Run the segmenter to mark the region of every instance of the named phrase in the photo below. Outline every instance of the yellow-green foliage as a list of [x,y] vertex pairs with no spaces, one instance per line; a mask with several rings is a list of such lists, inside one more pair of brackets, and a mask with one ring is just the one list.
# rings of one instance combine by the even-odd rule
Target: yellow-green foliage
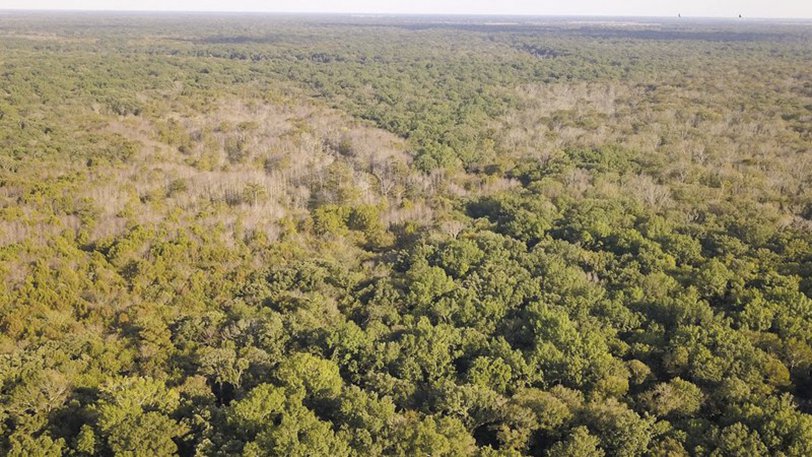
[[801,24],[664,21],[655,26],[550,23],[388,18],[0,13],[0,455],[19,456],[658,456],[812,456],[812,182],[809,177],[812,148],[812,34]]

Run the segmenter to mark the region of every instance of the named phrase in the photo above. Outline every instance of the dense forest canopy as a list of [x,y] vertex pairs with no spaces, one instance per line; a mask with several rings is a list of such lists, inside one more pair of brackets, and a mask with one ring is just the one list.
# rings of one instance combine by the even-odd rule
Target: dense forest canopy
[[446,17],[381,17],[195,14],[0,13],[0,456],[576,456],[811,456],[812,440],[812,23],[794,22]]

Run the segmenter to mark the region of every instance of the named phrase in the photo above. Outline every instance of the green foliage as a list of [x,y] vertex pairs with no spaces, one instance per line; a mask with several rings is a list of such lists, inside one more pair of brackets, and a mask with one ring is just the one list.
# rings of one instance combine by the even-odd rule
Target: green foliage
[[597,437],[590,435],[586,427],[581,426],[572,430],[570,436],[564,441],[559,442],[555,444],[548,450],[546,455],[550,457],[603,457],[606,453],[599,447],[600,441]]
[[313,413],[301,404],[302,398],[301,393],[265,384],[254,388],[245,399],[235,403],[227,412],[229,422],[246,441],[242,451],[242,455],[289,455],[294,456],[327,455],[348,456],[349,452],[345,443],[335,436],[328,423],[319,420]]
[[[178,408],[180,399],[177,391],[166,388],[163,383],[147,378],[125,378],[112,381],[101,387],[99,401],[97,406],[98,428],[108,447],[114,454],[129,457],[160,455],[174,455],[177,451],[177,446],[173,439],[182,436],[188,429],[169,416]],[[85,446],[89,438],[84,437]]]
[[289,389],[302,389],[308,396],[320,399],[327,399],[334,398],[341,392],[342,380],[339,374],[339,369],[337,365],[329,361],[321,359],[306,353],[300,353],[288,357],[280,366],[277,372],[280,382]]
[[702,405],[703,395],[701,390],[696,386],[689,382],[679,378],[675,378],[667,383],[662,383],[658,384],[650,391],[645,394],[640,398],[646,403],[648,411],[658,416],[674,415],[689,416],[696,414]]
[[482,22],[476,19],[446,22],[415,18],[208,16],[59,15],[11,13],[2,15],[0,115],[0,456],[585,456],[812,456],[812,247],[809,180],[812,34],[798,24],[661,22],[655,27]]
[[461,423],[453,418],[447,417],[436,419],[430,416],[421,418],[413,414],[407,414],[403,423],[398,427],[393,454],[399,456],[427,455],[446,456],[461,456],[474,455],[475,445],[473,438],[467,432]]

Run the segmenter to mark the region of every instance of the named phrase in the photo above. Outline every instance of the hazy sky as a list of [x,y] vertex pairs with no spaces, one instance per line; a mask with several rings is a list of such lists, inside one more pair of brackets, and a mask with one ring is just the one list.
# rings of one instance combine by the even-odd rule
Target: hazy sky
[[709,16],[732,17],[741,14],[746,17],[812,18],[812,0],[689,0],[677,1],[655,0],[416,0],[349,0],[343,1],[313,0],[83,0],[0,0],[0,9],[65,9],[219,11],[322,12],[403,13],[521,14],[560,15],[676,16],[679,12],[684,16]]

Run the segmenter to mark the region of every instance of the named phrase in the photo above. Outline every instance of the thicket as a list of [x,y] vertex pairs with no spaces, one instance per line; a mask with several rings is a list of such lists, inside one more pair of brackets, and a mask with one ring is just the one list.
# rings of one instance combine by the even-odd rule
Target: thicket
[[483,24],[471,19],[371,19],[234,16],[31,14],[0,15],[0,404],[0,456],[320,455],[545,456],[807,456],[812,454],[812,41],[808,26],[677,22],[621,27],[552,23]]

